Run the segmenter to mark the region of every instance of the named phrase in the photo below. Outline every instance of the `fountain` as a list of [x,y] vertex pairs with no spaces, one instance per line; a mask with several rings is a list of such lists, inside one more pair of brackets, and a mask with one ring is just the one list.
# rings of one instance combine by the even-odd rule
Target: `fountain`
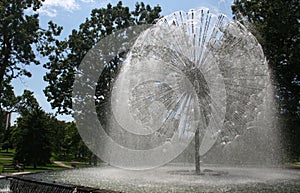
[[[274,118],[270,109],[272,94],[268,66],[261,47],[255,38],[244,26],[237,22],[231,21],[223,14],[211,14],[208,9],[202,9],[176,12],[161,19],[154,26],[138,26],[118,32],[102,40],[86,55],[81,64],[74,84],[73,97],[73,109],[79,132],[87,146],[99,157],[104,161],[117,167],[129,169],[148,169],[163,165],[173,160],[179,155],[193,142],[197,149],[194,157],[199,163],[199,156],[205,156],[214,145],[223,145],[222,149],[228,149],[233,142],[238,141],[247,133],[253,133],[258,132],[262,134],[271,129]],[[122,65],[117,74],[108,74],[111,82],[108,88],[109,94],[97,90],[97,83],[108,82],[99,76],[107,66],[114,68],[116,59]],[[269,150],[276,148],[276,137],[273,135],[271,145]],[[270,153],[276,154],[273,149]],[[107,48],[108,44],[113,46]]]
[[[42,179],[81,186],[87,186],[124,192],[274,192],[296,192],[300,190],[300,171],[281,169],[276,166],[283,156],[276,130],[272,88],[267,63],[260,45],[252,34],[237,21],[232,21],[222,14],[212,14],[205,7],[187,12],[179,11],[159,19],[155,25],[131,27],[117,32],[103,39],[88,52],[81,64],[75,79],[72,100],[75,120],[80,134],[87,146],[102,160],[108,164],[101,167],[78,169],[31,175],[37,179]],[[270,167],[262,167],[263,163]]]

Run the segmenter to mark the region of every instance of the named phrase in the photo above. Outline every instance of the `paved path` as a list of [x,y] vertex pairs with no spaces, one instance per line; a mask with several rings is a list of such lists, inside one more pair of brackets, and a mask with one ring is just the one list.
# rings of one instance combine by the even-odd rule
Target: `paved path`
[[54,161],[53,163],[59,166],[66,168],[74,168],[72,166],[68,165],[65,164],[60,161]]
[[13,158],[0,158],[0,160],[13,160]]
[[14,173],[7,173],[0,175],[0,179],[6,178],[7,176],[18,175],[30,174],[32,172],[16,172]]

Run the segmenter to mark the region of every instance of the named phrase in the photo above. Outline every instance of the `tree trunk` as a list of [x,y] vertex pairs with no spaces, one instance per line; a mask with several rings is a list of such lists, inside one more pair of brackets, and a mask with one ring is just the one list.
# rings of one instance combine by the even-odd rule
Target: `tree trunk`
[[2,63],[0,67],[0,88],[1,88],[0,90],[3,89],[3,86],[2,86],[4,79],[6,69],[9,65],[9,58],[11,50],[10,47],[11,49],[10,43],[9,45],[9,40],[6,34],[4,34],[3,37],[3,45],[1,49],[2,49],[1,57],[2,61]]
[[195,134],[195,170],[197,175],[199,175],[201,171],[200,168],[200,156],[199,152],[200,148],[200,141],[199,132],[199,128],[197,128]]
[[94,166],[97,166],[97,156],[95,155],[93,155],[93,160]]
[[92,165],[92,154],[90,154],[89,157],[89,165]]

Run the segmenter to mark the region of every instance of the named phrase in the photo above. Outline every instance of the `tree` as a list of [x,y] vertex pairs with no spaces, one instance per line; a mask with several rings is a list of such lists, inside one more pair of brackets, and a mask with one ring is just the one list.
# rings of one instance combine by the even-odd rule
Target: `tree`
[[38,16],[37,14],[29,16],[24,14],[24,10],[32,6],[34,10],[38,9],[41,5],[41,1],[11,1],[3,0],[0,5],[0,28],[1,30],[0,41],[1,64],[0,69],[0,85],[2,86],[3,81],[7,79],[11,79],[23,75],[30,76],[30,73],[25,69],[20,66],[32,63],[38,64],[33,51],[31,47],[32,44],[37,42],[39,26],[38,21]]
[[16,148],[16,152],[14,160],[20,162],[30,165],[31,163],[36,169],[37,165],[41,165],[49,163],[51,155],[50,126],[50,115],[45,113],[41,108],[36,100],[33,95],[33,92],[25,90],[23,95],[19,97],[19,106],[21,117],[17,119],[17,125],[13,131],[13,135],[14,147]]
[[[137,3],[134,11],[130,11],[128,7],[123,7],[121,0],[115,7],[108,3],[107,8],[94,9],[91,13],[91,17],[86,19],[86,21],[80,25],[79,30],[73,30],[71,35],[66,40],[57,42],[50,48],[45,46],[43,47],[44,55],[49,57],[49,62],[44,65],[45,68],[49,69],[49,72],[44,76],[44,80],[48,82],[49,84],[44,91],[47,98],[53,108],[56,108],[58,113],[70,113],[71,109],[71,97],[74,79],[74,73],[85,55],[93,46],[103,38],[117,30],[127,28],[130,26],[153,23],[156,19],[160,17],[161,8],[158,5],[153,8],[143,3]],[[119,68],[115,64],[108,66],[103,71],[107,73],[107,77],[109,77],[111,73],[115,73]],[[104,78],[105,82],[101,85],[106,85],[111,78]]]
[[[278,104],[281,117],[282,129],[283,134],[288,137],[291,141],[299,141],[300,135],[300,128],[295,125],[299,125],[300,113],[300,59],[299,55],[300,45],[300,35],[299,31],[300,25],[300,2],[297,0],[284,1],[286,0],[253,0],[249,1],[245,0],[235,0],[232,9],[235,18],[242,19],[242,21],[253,33],[261,44],[268,60],[271,71],[271,75],[275,85],[275,98]],[[300,155],[299,142],[292,145],[298,156]]]
[[14,94],[12,87],[8,84],[7,85],[7,81],[3,81],[2,85],[4,85],[2,91],[1,89],[1,85],[0,86],[0,142],[3,142],[7,139],[4,139],[7,134],[8,125],[6,124],[8,123],[7,120],[8,116],[10,116],[11,112],[15,111],[15,107],[17,102],[17,99],[15,95]]
[[51,45],[55,40],[54,36],[58,36],[62,29],[50,21],[48,29],[42,29],[39,25],[39,16],[36,12],[42,5],[43,0],[2,0],[0,4],[0,141],[2,141],[3,136],[6,131],[5,124],[5,113],[17,112],[17,108],[18,99],[15,95],[11,83],[12,80],[19,77],[30,77],[31,73],[27,70],[26,66],[33,64],[37,65],[40,63],[36,58],[36,49],[43,53],[42,46]]
[[0,84],[3,88],[3,81],[9,81],[14,78],[24,75],[29,77],[32,75],[23,67],[32,63],[39,64],[39,62],[36,58],[33,47],[34,43],[38,48],[40,44],[48,43],[44,40],[47,40],[49,44],[54,41],[53,36],[58,35],[62,29],[50,21],[48,30],[41,29],[39,25],[39,15],[35,13],[31,15],[25,14],[25,10],[31,9],[34,11],[38,10],[42,5],[42,0],[26,0],[21,1],[17,0],[3,0],[0,5],[0,32],[1,30],[0,39],[0,56],[1,60],[0,73]]
[[65,135],[63,140],[65,145],[66,156],[67,155],[71,155],[73,159],[85,159],[91,156],[92,154],[88,149],[82,140],[79,134],[75,123],[73,122],[69,122],[65,128]]
[[50,129],[50,134],[49,132],[51,144],[53,156],[56,158],[54,159],[63,160],[66,156],[65,152],[66,146],[64,140],[66,133],[65,129],[67,126],[69,124],[64,121],[61,121],[56,118],[57,117],[51,116],[49,118],[48,125]]
[[18,119],[17,122],[17,127],[14,133],[15,145],[16,151],[15,155],[14,160],[30,165],[32,164],[36,170],[37,165],[42,165],[50,163],[51,151],[51,146],[48,123],[49,119],[49,115],[47,115],[41,108],[37,108],[32,111]]
[[[45,30],[40,28],[39,23],[39,15],[35,11],[39,9],[42,5],[43,0],[3,0],[0,4],[0,65],[0,110],[8,110],[13,104],[14,93],[11,84],[12,79],[23,76],[31,77],[31,73],[24,67],[31,64],[37,64],[41,63],[36,58],[36,52],[34,47],[41,51],[42,51],[41,47],[55,41],[54,36],[60,35],[61,28],[49,21],[49,28]],[[33,14],[30,15],[29,9],[31,9]]]
[[28,90],[24,90],[24,92],[21,96],[15,97],[14,93],[11,93],[11,97],[6,97],[7,101],[3,100],[2,102],[6,102],[6,108],[9,111],[3,111],[0,113],[1,127],[1,131],[0,142],[2,142],[2,149],[6,149],[8,152],[8,148],[12,148],[12,144],[11,133],[13,129],[8,125],[7,124],[10,118],[10,116],[9,118],[11,112],[18,112],[21,116],[25,115],[30,112],[34,109],[39,107],[37,100],[34,97],[32,92]]
[[40,63],[36,58],[36,48],[41,51],[40,47],[42,46],[55,41],[54,36],[60,35],[61,28],[49,21],[49,29],[41,29],[39,25],[39,16],[36,12],[42,5],[43,0],[2,0],[0,4],[0,141],[5,142],[5,146],[9,145],[7,139],[3,139],[3,135],[7,135],[8,130],[5,128],[6,114],[17,111],[18,97],[15,96],[11,82],[14,79],[20,77],[30,77],[31,73],[27,70],[26,66],[33,64],[37,65]]
[[13,143],[11,135],[12,135],[12,131],[14,130],[14,127],[9,127],[5,129],[4,134],[2,141],[2,150],[6,150],[7,153],[8,151],[9,148],[13,148]]
[[37,101],[34,96],[34,94],[33,92],[28,90],[24,90],[22,95],[17,97],[17,103],[16,108],[15,108],[18,113],[22,116],[23,116],[33,111],[38,108],[39,108],[39,105]]
[[81,138],[77,130],[76,124],[73,122],[65,123],[67,122],[57,120],[55,117],[51,117],[50,124],[51,124],[50,129],[51,127],[51,138],[53,153],[56,158],[63,160],[69,160],[73,159],[77,160],[79,159],[83,160],[87,158],[88,156],[88,150]]

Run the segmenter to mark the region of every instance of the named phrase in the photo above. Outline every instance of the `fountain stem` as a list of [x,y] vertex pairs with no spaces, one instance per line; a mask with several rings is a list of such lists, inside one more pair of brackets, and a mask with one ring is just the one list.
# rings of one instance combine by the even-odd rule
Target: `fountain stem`
[[200,168],[200,152],[199,154],[200,144],[199,129],[200,128],[197,128],[195,134],[195,170],[197,175],[199,175],[201,171]]

